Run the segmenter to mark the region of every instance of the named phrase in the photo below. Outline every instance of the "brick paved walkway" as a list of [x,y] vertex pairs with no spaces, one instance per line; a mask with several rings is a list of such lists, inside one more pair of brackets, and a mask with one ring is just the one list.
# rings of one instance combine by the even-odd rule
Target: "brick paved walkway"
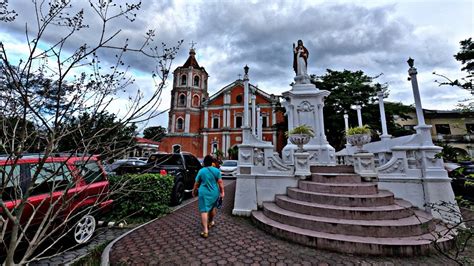
[[262,231],[253,226],[249,218],[235,217],[231,215],[233,204],[235,188],[235,181],[226,186],[226,196],[223,210],[220,211],[216,220],[216,226],[210,230],[209,239],[202,239],[199,235],[200,231],[199,220],[196,201],[164,217],[136,230],[118,241],[112,248],[110,254],[110,261],[111,265],[136,264],[212,264],[217,265],[223,264],[299,265],[398,265],[449,265],[454,264],[447,259],[439,255],[434,255],[427,257],[405,258],[383,257],[363,257],[337,253],[315,249],[284,241]]
[[87,244],[65,252],[51,258],[44,259],[37,261],[32,262],[28,265],[42,266],[59,265],[63,265],[72,263],[78,260],[83,257],[87,256],[93,249],[100,245],[108,242],[118,237],[123,234],[130,229],[114,228],[108,228],[104,227],[102,228],[98,228],[91,242]]

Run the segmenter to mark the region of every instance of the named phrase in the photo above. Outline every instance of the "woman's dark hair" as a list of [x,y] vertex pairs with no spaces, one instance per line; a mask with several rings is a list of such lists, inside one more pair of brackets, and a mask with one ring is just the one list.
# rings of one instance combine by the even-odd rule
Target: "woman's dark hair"
[[204,158],[203,163],[205,167],[212,166],[213,160],[214,160],[212,156],[210,155],[206,155]]

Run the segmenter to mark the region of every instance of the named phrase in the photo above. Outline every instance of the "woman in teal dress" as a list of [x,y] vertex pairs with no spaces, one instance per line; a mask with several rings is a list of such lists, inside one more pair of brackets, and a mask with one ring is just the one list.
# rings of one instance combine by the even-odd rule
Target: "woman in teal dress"
[[213,158],[209,154],[203,159],[204,166],[198,173],[196,177],[194,187],[192,192],[194,197],[198,193],[198,202],[203,230],[201,233],[201,237],[208,238],[208,229],[214,225],[214,221],[213,220],[216,214],[216,205],[219,194],[223,199],[224,195],[224,187],[220,171],[216,168],[212,166]]

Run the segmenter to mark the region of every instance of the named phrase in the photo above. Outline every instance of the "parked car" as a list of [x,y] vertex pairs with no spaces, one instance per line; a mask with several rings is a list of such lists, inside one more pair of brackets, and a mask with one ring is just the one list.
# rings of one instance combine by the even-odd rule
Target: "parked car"
[[223,178],[228,177],[235,178],[237,174],[238,161],[236,160],[224,160],[220,167],[221,174]]
[[[72,156],[68,154],[57,154],[47,158],[42,164],[43,155],[38,154],[34,155],[26,155],[18,159],[13,160],[8,157],[0,157],[0,178],[3,184],[0,188],[2,192],[2,198],[8,210],[12,211],[17,207],[21,198],[30,186],[29,195],[19,223],[25,225],[31,218],[31,223],[28,227],[27,233],[31,231],[35,232],[45,219],[51,219],[53,216],[46,216],[47,210],[54,206],[57,215],[55,220],[48,221],[54,226],[55,231],[61,232],[59,237],[64,237],[67,233],[76,244],[82,244],[90,240],[95,230],[97,218],[110,210],[113,202],[109,197],[109,183],[107,177],[96,156]],[[0,207],[0,216],[6,219],[6,214]],[[7,227],[7,235],[12,227]]]
[[148,162],[140,159],[132,159],[128,158],[130,159],[123,159],[117,160],[108,166],[106,169],[109,175],[110,174],[121,175],[126,174],[139,173],[144,169],[140,166],[144,166]]
[[155,153],[149,157],[147,165],[142,167],[146,168],[144,172],[153,173],[168,174],[174,176],[174,184],[171,199],[171,205],[179,205],[184,199],[187,191],[191,193],[197,173],[202,167],[202,166],[198,159],[193,155],[189,153]]

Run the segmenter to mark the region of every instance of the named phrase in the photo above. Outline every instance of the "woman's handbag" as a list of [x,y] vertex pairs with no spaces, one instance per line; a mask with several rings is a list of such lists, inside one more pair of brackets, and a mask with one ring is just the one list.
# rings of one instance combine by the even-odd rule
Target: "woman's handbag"
[[216,202],[216,208],[221,209],[223,204],[223,198],[220,196],[219,196]]

